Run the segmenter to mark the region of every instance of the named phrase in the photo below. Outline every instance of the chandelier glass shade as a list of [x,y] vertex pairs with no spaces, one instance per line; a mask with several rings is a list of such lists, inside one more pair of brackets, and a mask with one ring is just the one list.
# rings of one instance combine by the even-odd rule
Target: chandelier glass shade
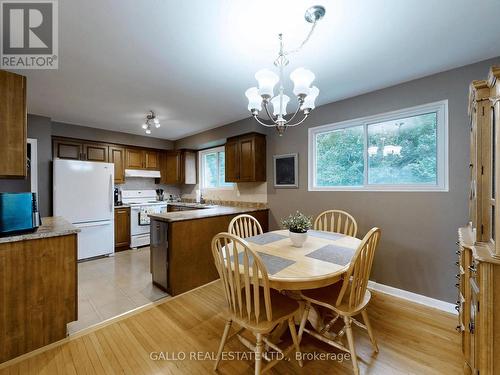
[[160,128],[161,125],[158,117],[155,113],[155,112],[151,110],[147,113],[145,121],[142,125],[142,127],[148,135],[152,133],[152,128]]
[[[325,13],[324,7],[320,6],[314,6],[307,10],[305,16],[306,21],[312,23],[312,27],[307,37],[297,49],[290,51],[284,51],[283,36],[279,33],[280,50],[274,64],[279,69],[279,75],[268,69],[261,69],[255,75],[258,86],[249,88],[245,93],[248,100],[248,109],[257,122],[266,127],[275,127],[281,137],[288,126],[291,127],[299,125],[304,122],[311,112],[315,107],[315,101],[319,94],[319,89],[315,86],[311,86],[315,78],[315,74],[310,70],[300,67],[291,72],[290,79],[293,83],[293,93],[297,101],[294,109],[287,118],[287,107],[290,102],[291,98],[285,94],[284,86],[284,69],[289,63],[287,56],[300,50],[309,39],[313,32],[317,21],[323,17]],[[264,108],[268,120],[263,120],[258,116]],[[302,112],[302,118],[293,122],[301,110]],[[275,96],[275,86],[278,85],[277,93]],[[267,122],[269,119],[272,123]]]

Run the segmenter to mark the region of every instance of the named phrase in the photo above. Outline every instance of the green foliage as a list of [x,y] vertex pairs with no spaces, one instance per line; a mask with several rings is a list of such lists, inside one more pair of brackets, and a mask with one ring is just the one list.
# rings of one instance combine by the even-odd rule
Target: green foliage
[[[368,126],[368,146],[378,146],[377,154],[369,157],[369,184],[437,184],[437,134],[437,118],[436,113],[430,113],[387,123],[376,124]],[[383,156],[383,150],[385,145],[394,145],[401,146],[401,151],[399,155],[393,154]]]
[[364,141],[363,126],[357,126],[321,134],[316,137],[316,158],[317,162],[316,183],[317,186],[358,186],[363,185],[364,165]]
[[298,211],[296,213],[289,216],[281,220],[281,224],[284,229],[288,229],[290,232],[299,233],[306,233],[312,226],[312,217],[306,216]]
[[[430,113],[397,120],[368,125],[368,147],[372,149],[372,154],[368,156],[368,184],[437,184],[437,113]],[[362,186],[364,182],[364,130],[362,125],[316,135],[316,144],[316,186]],[[393,146],[400,147],[399,153],[384,152],[385,146]]]

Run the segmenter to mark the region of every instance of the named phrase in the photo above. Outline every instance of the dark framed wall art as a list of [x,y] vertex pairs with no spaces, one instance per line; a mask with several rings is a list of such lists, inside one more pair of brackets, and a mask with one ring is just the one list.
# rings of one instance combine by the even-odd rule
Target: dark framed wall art
[[298,188],[298,153],[291,153],[293,154],[273,155],[274,173],[274,188]]

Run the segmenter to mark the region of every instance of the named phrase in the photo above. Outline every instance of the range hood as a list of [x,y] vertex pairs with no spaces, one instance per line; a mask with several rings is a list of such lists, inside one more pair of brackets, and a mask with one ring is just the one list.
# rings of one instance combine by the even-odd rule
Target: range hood
[[153,178],[161,178],[160,171],[154,170],[143,170],[129,169],[125,169],[125,177],[132,177]]

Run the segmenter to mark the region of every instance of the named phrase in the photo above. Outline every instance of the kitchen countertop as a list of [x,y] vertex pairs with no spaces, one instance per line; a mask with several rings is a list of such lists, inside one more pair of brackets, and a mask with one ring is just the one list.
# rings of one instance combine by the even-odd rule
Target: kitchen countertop
[[186,211],[180,211],[164,213],[154,213],[147,215],[150,217],[160,221],[171,222],[191,220],[220,216],[248,213],[251,212],[268,210],[268,208],[242,207],[224,206],[216,206],[212,208],[195,209]]
[[43,217],[42,220],[42,225],[34,232],[15,235],[4,237],[0,237],[0,243],[6,243],[44,238],[62,236],[77,233],[81,231],[62,217]]

